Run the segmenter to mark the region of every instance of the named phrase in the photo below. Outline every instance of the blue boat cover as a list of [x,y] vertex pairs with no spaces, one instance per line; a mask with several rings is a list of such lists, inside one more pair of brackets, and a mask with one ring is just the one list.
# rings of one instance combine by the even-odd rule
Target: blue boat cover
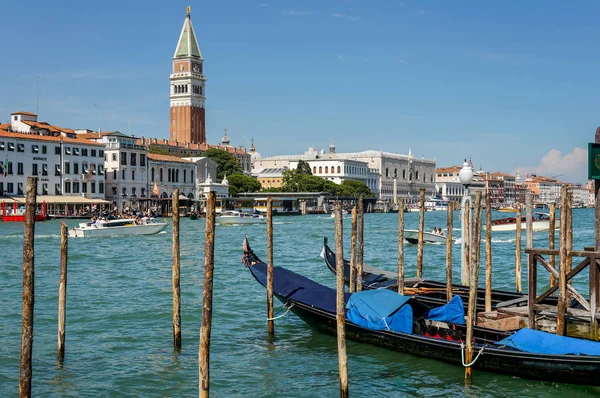
[[[274,294],[281,297],[286,300],[290,299],[304,303],[316,308],[332,313],[336,313],[336,290],[320,284],[294,272],[280,267],[274,267],[273,274],[273,286]],[[266,268],[266,263],[260,262],[249,267],[252,273],[259,283],[266,287],[267,283]],[[349,294],[345,292],[345,300],[348,300]]]
[[347,313],[346,312],[347,319],[358,325],[375,330],[389,330],[412,334],[413,320],[413,313],[410,305],[405,305],[411,296],[404,296],[386,289],[379,290],[371,290],[353,293],[348,300],[346,305]]
[[426,319],[462,325],[465,324],[465,320],[464,307],[463,302],[460,296],[455,295],[448,303],[440,307],[435,308],[430,310]]
[[511,347],[525,352],[541,354],[566,355],[589,355],[600,356],[600,343],[592,341],[552,334],[527,328],[523,328],[514,334],[494,344]]

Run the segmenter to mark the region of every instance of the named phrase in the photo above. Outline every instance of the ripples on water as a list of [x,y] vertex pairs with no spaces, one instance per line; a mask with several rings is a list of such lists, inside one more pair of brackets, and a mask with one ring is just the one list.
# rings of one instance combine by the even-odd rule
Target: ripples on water
[[[172,349],[171,232],[145,237],[129,237],[117,239],[70,239],[65,364],[59,368],[56,363],[58,275],[60,249],[60,222],[52,221],[36,224],[34,357],[33,366],[33,396],[40,397],[139,397],[171,397],[198,396],[198,342],[202,304],[204,232],[204,221],[183,219],[181,223],[181,277],[183,350],[175,354]],[[250,396],[287,397],[338,396],[336,338],[314,332],[292,314],[275,322],[276,335],[272,342],[266,340],[265,292],[241,265],[241,243],[246,233],[257,254],[265,259],[266,233],[264,225],[217,226],[215,254],[213,327],[211,342],[211,395],[222,397]],[[365,396],[434,396],[547,397],[565,394],[575,397],[600,392],[595,388],[538,382],[474,371],[474,382],[468,389],[463,385],[463,368],[348,341],[348,363],[351,394]],[[18,388],[22,293],[22,224],[0,223],[0,246],[3,252],[0,279],[3,300],[0,306],[0,396],[17,396]],[[327,214],[274,219],[274,260],[276,265],[284,266],[333,287],[336,283],[319,256],[324,235],[333,240],[333,220]],[[397,237],[397,214],[367,214],[365,220],[365,263],[392,271],[396,269]],[[509,233],[496,233],[493,239],[493,275],[495,288],[514,290],[514,257],[515,237]],[[574,210],[574,237],[576,250],[593,243],[593,209]],[[424,276],[440,280],[445,279],[445,245],[425,245]],[[407,277],[415,274],[416,246],[405,244]],[[446,214],[425,213],[426,229],[445,226]],[[454,279],[459,281],[460,245],[453,245]],[[406,229],[418,228],[418,213],[407,213]],[[534,234],[536,247],[547,247],[548,232]],[[344,217],[345,249],[349,249],[350,217]],[[526,266],[522,284],[526,286]],[[455,212],[455,227],[460,222]],[[276,301],[276,310],[283,306]]]

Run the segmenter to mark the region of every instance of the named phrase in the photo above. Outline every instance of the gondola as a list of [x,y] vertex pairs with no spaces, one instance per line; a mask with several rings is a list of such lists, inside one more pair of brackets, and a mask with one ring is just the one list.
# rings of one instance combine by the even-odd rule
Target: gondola
[[[446,290],[446,281],[443,282],[420,278],[405,278],[405,287],[410,289],[411,294],[419,295],[420,299],[434,306],[444,305],[447,301]],[[364,264],[362,276],[362,288],[366,290],[379,289],[385,288],[397,291],[397,274],[395,273],[383,270]],[[527,306],[527,296],[521,293],[492,289],[492,309],[508,306]],[[327,238],[324,238],[324,245],[322,255],[326,266],[332,273],[336,274],[336,255],[329,247],[327,243]],[[453,294],[461,296],[465,304],[468,300],[469,292],[469,287],[463,285],[453,284]],[[476,312],[485,311],[485,289],[479,287]],[[344,259],[344,276],[346,284],[349,284],[350,276],[350,265],[348,260]],[[543,304],[557,305],[557,299],[549,296]]]
[[[479,370],[545,381],[590,385],[600,385],[600,343],[555,335],[523,328],[515,333],[477,327],[474,328],[474,361],[470,364],[464,364],[463,354],[466,329],[464,325],[430,320],[432,308],[414,298],[408,298],[402,308],[410,305],[413,323],[411,329],[403,332],[387,328],[377,329],[349,319],[352,309],[347,310],[345,324],[347,338],[357,342],[368,343],[397,351],[459,365],[467,365]],[[288,309],[316,331],[336,336],[336,291],[282,267],[275,267],[273,273],[273,293]],[[243,262],[260,285],[267,286],[267,265],[256,256],[245,238]],[[386,290],[345,293],[346,309],[355,297],[362,298],[365,294],[376,293]]]

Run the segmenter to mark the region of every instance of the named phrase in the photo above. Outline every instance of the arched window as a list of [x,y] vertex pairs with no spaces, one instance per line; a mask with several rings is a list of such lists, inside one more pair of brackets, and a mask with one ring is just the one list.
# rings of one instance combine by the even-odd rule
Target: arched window
[[403,179],[406,179],[406,169],[403,169],[402,176]]
[[423,173],[423,181],[426,182],[426,173]]
[[390,169],[386,168],[385,173],[386,178],[389,177],[389,170]]
[[320,165],[319,170],[319,174],[323,173],[322,172],[322,168]]
[[419,180],[419,174],[418,169],[415,173],[415,179],[418,180]]
[[151,168],[151,181],[154,181],[155,179],[155,172],[154,168],[155,167]]
[[325,174],[329,173],[328,172],[328,166],[325,166]]
[[313,174],[316,174],[317,170],[316,171],[316,166],[313,166]]
[[194,176],[194,170],[190,170],[190,182],[195,183]]
[[341,172],[341,167],[339,166],[337,166],[337,173],[340,174]]
[[163,170],[164,169],[160,168],[159,175],[160,182],[163,182]]
[[186,178],[187,170],[184,170],[183,173],[183,181],[181,182],[185,183],[186,182]]
[[179,169],[178,169],[176,170],[175,171],[175,182],[179,182]]

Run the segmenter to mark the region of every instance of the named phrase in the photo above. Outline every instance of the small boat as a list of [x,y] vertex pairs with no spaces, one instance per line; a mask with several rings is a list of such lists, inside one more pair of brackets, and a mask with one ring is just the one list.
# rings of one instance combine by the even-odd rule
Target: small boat
[[264,223],[266,220],[265,216],[261,214],[251,213],[242,212],[234,210],[228,210],[222,212],[217,218],[218,223],[222,225],[243,224],[251,224]]
[[431,211],[447,211],[450,200],[443,199],[435,197],[430,198],[424,202],[424,206],[426,210]]
[[[496,232],[499,231],[516,231],[516,217],[511,217],[507,218],[492,220],[492,231]],[[549,230],[550,225],[550,218],[548,213],[534,213],[532,223],[533,231]],[[527,228],[526,221],[526,217],[522,215],[521,220],[521,224],[523,232]],[[556,218],[555,223],[555,229],[558,229],[560,226],[560,220]]]
[[495,210],[499,212],[511,212],[516,213],[517,211],[518,210],[513,207],[499,207],[495,209]]
[[[23,205],[17,208],[17,203],[13,202],[12,210],[7,207],[4,201],[1,204],[1,210],[0,217],[3,222],[24,222],[25,218],[25,206]],[[35,221],[45,221],[47,218],[46,204],[44,201],[42,204],[42,211],[35,214]]]
[[118,236],[141,235],[149,235],[156,234],[162,231],[167,227],[168,223],[165,221],[161,223],[155,221],[154,219],[146,217],[142,219],[140,225],[136,219],[116,219],[112,220],[81,223],[76,227],[69,230],[69,237],[97,237]]
[[189,219],[192,220],[197,220],[199,218],[197,213],[192,213],[189,215]]
[[[424,243],[438,243],[445,244],[447,240],[446,236],[428,232],[423,232],[423,239]],[[418,240],[419,230],[404,230],[404,239],[408,241],[409,243],[414,244],[418,244]]]
[[[455,296],[446,306],[432,307],[411,296],[403,296],[388,290],[369,290],[344,294],[346,338],[361,343],[366,343],[397,351],[465,367],[464,357],[464,342],[466,338],[466,328],[464,324],[464,308],[460,296]],[[484,371],[544,381],[592,385],[600,385],[600,343],[587,340],[561,336],[525,328],[513,332],[477,327],[473,327],[473,345],[475,357],[469,366]],[[283,305],[316,331],[333,336],[337,335],[336,290],[320,284],[308,278],[281,267],[273,267],[273,294]],[[267,286],[267,265],[255,255],[245,238],[243,247],[244,253],[242,262],[249,270],[256,281],[263,286]]]
[[[342,217],[343,215],[347,215],[350,213],[347,210],[343,209],[342,212]],[[333,220],[335,217],[335,211],[332,211],[331,216],[330,216]]]

